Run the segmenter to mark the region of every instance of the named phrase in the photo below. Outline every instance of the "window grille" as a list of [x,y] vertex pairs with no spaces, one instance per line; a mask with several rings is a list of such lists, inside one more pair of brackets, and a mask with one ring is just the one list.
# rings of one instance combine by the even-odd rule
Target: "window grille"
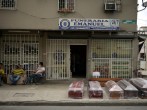
[[120,11],[121,9],[121,0],[104,0],[105,6],[105,10],[109,10],[108,11],[112,10],[115,11],[113,10]]
[[103,78],[108,77],[115,78],[128,78],[132,77],[132,40],[124,39],[114,39],[110,40],[108,39],[106,40],[102,39],[100,40],[92,40],[92,48],[91,46],[92,52],[91,54],[92,58],[92,71],[99,71],[101,75],[100,77],[105,77]]
[[5,73],[10,74],[13,69],[14,69],[15,65],[20,64],[25,70],[27,74],[28,75],[29,75],[31,71],[37,68],[39,61],[39,35],[37,34],[2,34],[2,36],[0,38],[0,56],[0,62],[4,64]]
[[58,11],[61,12],[73,12],[74,10],[75,4],[75,0],[58,0]]
[[57,39],[49,39],[46,41],[46,45],[47,49],[46,47],[47,51],[46,49],[47,54],[46,59],[46,73],[47,71],[46,77],[48,80],[63,79],[69,79],[70,77],[70,71],[69,60],[69,56],[70,52],[69,51],[68,40],[60,39],[61,40]]
[[0,9],[4,9],[15,10],[16,8],[16,1],[18,0],[0,0]]

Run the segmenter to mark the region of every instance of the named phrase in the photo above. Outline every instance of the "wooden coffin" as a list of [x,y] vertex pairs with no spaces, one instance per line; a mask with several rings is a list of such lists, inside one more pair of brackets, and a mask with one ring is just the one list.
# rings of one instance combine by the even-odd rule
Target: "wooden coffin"
[[130,80],[131,84],[132,84],[140,91],[138,93],[140,94],[138,94],[140,98],[144,98],[147,99],[147,80],[146,80],[142,78],[133,78],[131,79]]
[[125,80],[121,80],[116,83],[124,90],[124,98],[138,98],[138,89],[135,87],[129,82]]
[[105,83],[110,80],[112,80],[116,82],[119,82],[117,81],[122,80],[122,78],[90,78],[89,81],[97,81],[101,83],[99,84],[103,87],[105,87]]
[[68,97],[72,98],[79,99],[83,98],[84,88],[84,82],[82,81],[75,81],[71,83],[68,89]]
[[103,98],[103,90],[99,82],[97,81],[89,81],[88,91],[89,93],[89,98]]
[[105,84],[105,86],[108,92],[109,98],[114,99],[119,99],[123,98],[124,91],[119,87],[117,83],[111,80],[109,82],[108,80]]

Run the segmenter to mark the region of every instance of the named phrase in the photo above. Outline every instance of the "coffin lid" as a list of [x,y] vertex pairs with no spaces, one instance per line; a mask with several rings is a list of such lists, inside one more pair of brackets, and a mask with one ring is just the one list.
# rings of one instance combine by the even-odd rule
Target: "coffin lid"
[[132,90],[135,91],[133,90],[138,91],[138,89],[132,85],[132,84],[127,81],[123,79],[123,80],[118,81],[117,84],[125,90],[130,90],[130,91]]
[[82,93],[84,86],[84,82],[82,81],[76,81],[72,82],[69,86],[68,91],[81,91]]
[[108,81],[104,84],[108,87],[109,91],[116,91],[120,92],[123,91],[117,84],[117,83],[111,80],[109,81]]
[[130,79],[132,82],[142,88],[147,88],[147,80],[146,80],[142,78],[134,78]]
[[111,89],[108,90],[111,91],[116,91],[120,92],[123,91],[118,85],[114,85]]
[[97,81],[89,81],[89,84],[90,88],[88,89],[93,90],[102,90],[102,88],[99,82]]

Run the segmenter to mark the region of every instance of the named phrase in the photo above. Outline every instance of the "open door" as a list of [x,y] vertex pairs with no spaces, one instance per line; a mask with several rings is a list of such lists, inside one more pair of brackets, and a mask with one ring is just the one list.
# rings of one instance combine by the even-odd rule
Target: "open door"
[[70,68],[72,73],[72,77],[75,78],[86,78],[86,45],[72,45],[70,46],[71,58],[71,63]]

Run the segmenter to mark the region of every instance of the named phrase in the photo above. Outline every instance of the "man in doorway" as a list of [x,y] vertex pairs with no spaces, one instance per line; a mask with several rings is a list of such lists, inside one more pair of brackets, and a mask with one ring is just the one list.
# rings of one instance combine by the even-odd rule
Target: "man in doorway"
[[45,67],[43,67],[43,62],[40,62],[38,68],[34,71],[33,72],[28,78],[26,83],[29,84],[33,83],[31,82],[37,83],[38,83],[38,82],[41,78],[41,76],[42,78],[45,73]]

